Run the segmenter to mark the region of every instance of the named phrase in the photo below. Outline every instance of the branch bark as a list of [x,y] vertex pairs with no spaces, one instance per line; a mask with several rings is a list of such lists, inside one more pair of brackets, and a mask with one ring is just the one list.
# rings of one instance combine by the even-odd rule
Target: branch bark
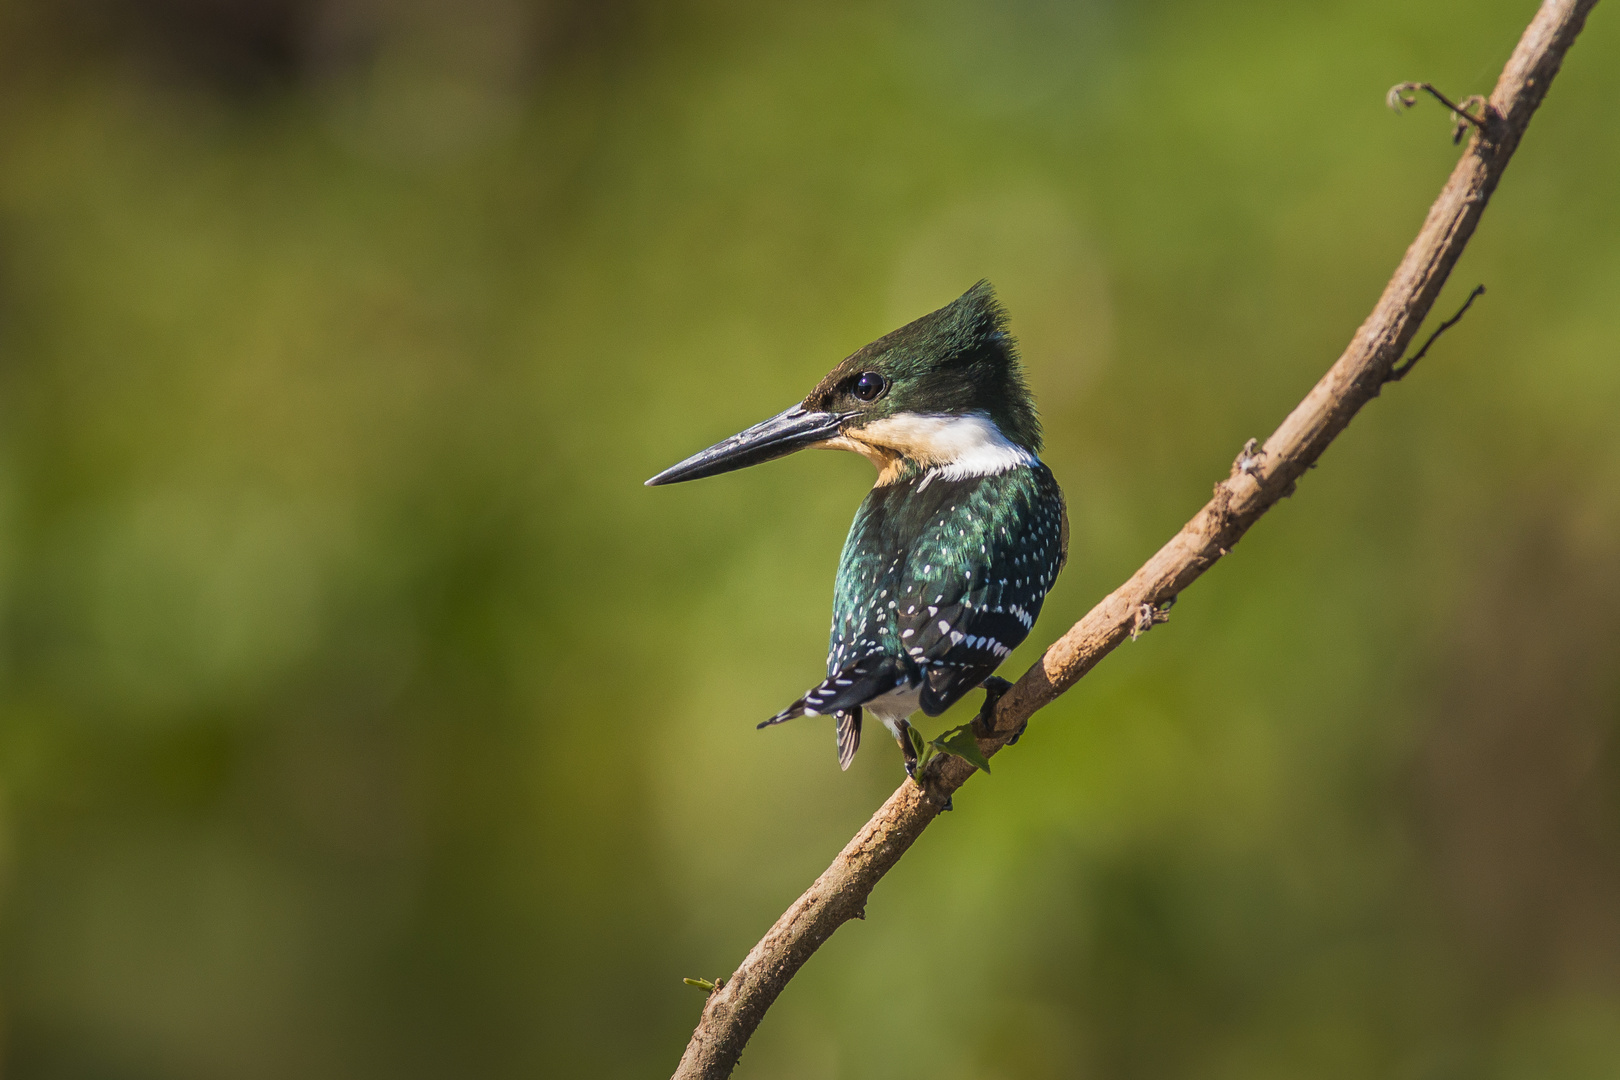
[[[1596,0],[1545,0],[1507,62],[1466,149],[1374,309],[1338,360],[1260,448],[1245,447],[1227,478],[1215,485],[1212,499],[1138,571],[1062,636],[975,725],[982,753],[990,757],[1012,740],[1031,716],[1071,687],[1122,642],[1162,620],[1162,609],[1231,549],[1267,510],[1294,491],[1296,482],[1368,401],[1377,396],[1423,322],[1469,239],[1493,191]],[[805,961],[847,920],[862,917],[870,893],[975,770],[960,757],[940,755],[920,775],[921,785],[904,782],[819,877],[753,948],[733,975],[711,993],[674,1080],[728,1077],[767,1010]]]

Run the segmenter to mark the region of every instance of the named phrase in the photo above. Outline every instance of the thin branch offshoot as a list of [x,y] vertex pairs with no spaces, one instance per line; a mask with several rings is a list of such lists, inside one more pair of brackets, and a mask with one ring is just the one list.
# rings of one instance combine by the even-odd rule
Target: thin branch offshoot
[[1461,320],[1476,299],[1487,291],[1482,283],[1475,287],[1455,314],[1443,321],[1437,329],[1433,332],[1416,353],[1407,359],[1391,367],[1385,382],[1394,382],[1402,380],[1426,354],[1439,337]]
[[[1491,118],[1490,103],[1482,95],[1470,95],[1458,103],[1453,103],[1440,91],[1430,83],[1404,82],[1393,86],[1386,96],[1386,102],[1390,108],[1398,113],[1404,108],[1411,109],[1417,104],[1416,92],[1426,92],[1451,111],[1454,123],[1453,144],[1459,144],[1470,125],[1484,132],[1487,121]],[[1476,108],[1480,113],[1479,117],[1473,114]]]
[[[1032,715],[1070,688],[1119,644],[1161,622],[1170,602],[1225,554],[1272,505],[1294,492],[1296,482],[1385,383],[1403,377],[1443,331],[1456,322],[1482,288],[1405,364],[1399,364],[1464,249],[1520,140],[1597,0],[1544,0],[1476,117],[1469,100],[1455,105],[1426,83],[1401,84],[1391,92],[1391,105],[1414,105],[1418,89],[1433,95],[1455,113],[1464,133],[1471,127],[1474,135],[1379,300],[1338,360],[1262,446],[1250,441],[1204,507],[1130,578],[1056,641],[1015,685],[989,700],[970,728],[984,761],[1015,741]],[[781,916],[722,986],[718,979],[674,1077],[678,1080],[718,1080],[729,1075],[769,1007],[810,956],[847,920],[863,917],[866,897],[976,770],[957,753],[941,753],[896,790],[809,889]]]

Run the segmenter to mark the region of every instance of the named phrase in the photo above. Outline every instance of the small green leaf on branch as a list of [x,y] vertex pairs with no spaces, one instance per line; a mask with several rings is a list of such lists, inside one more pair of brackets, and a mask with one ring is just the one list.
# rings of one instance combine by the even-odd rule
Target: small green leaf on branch
[[990,766],[987,758],[979,748],[978,742],[971,729],[971,723],[946,731],[929,744],[940,752],[953,754],[986,773],[990,774]]
[[921,787],[921,777],[924,769],[935,753],[934,747],[927,743],[916,727],[908,725],[906,729],[906,733],[916,759],[912,774],[913,781]]

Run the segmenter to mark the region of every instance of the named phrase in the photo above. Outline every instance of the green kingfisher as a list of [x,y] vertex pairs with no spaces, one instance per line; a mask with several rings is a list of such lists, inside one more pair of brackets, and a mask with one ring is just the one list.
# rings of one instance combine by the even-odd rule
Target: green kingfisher
[[712,476],[813,447],[855,451],[873,461],[878,479],[857,511],[842,553],[835,584],[827,678],[760,727],[807,715],[833,716],[839,765],[847,769],[859,745],[864,709],[878,717],[900,743],[910,773],[917,761],[907,720],[916,710],[936,717],[976,686],[981,686],[1030,631],[1066,558],[1068,529],[1064,498],[1048,467],[1038,458],[1042,433],[1005,316],[989,283],[982,280],[959,299],[861,348],[833,369],[800,403],[679,463],[645,482],[654,486]]

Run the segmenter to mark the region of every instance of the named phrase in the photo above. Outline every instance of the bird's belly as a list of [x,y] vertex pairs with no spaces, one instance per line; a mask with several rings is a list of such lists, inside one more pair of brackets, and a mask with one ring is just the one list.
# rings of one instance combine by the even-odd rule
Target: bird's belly
[[900,738],[899,722],[904,720],[919,708],[919,699],[921,688],[920,684],[915,686],[897,688],[867,702],[864,707],[879,719],[896,738]]

